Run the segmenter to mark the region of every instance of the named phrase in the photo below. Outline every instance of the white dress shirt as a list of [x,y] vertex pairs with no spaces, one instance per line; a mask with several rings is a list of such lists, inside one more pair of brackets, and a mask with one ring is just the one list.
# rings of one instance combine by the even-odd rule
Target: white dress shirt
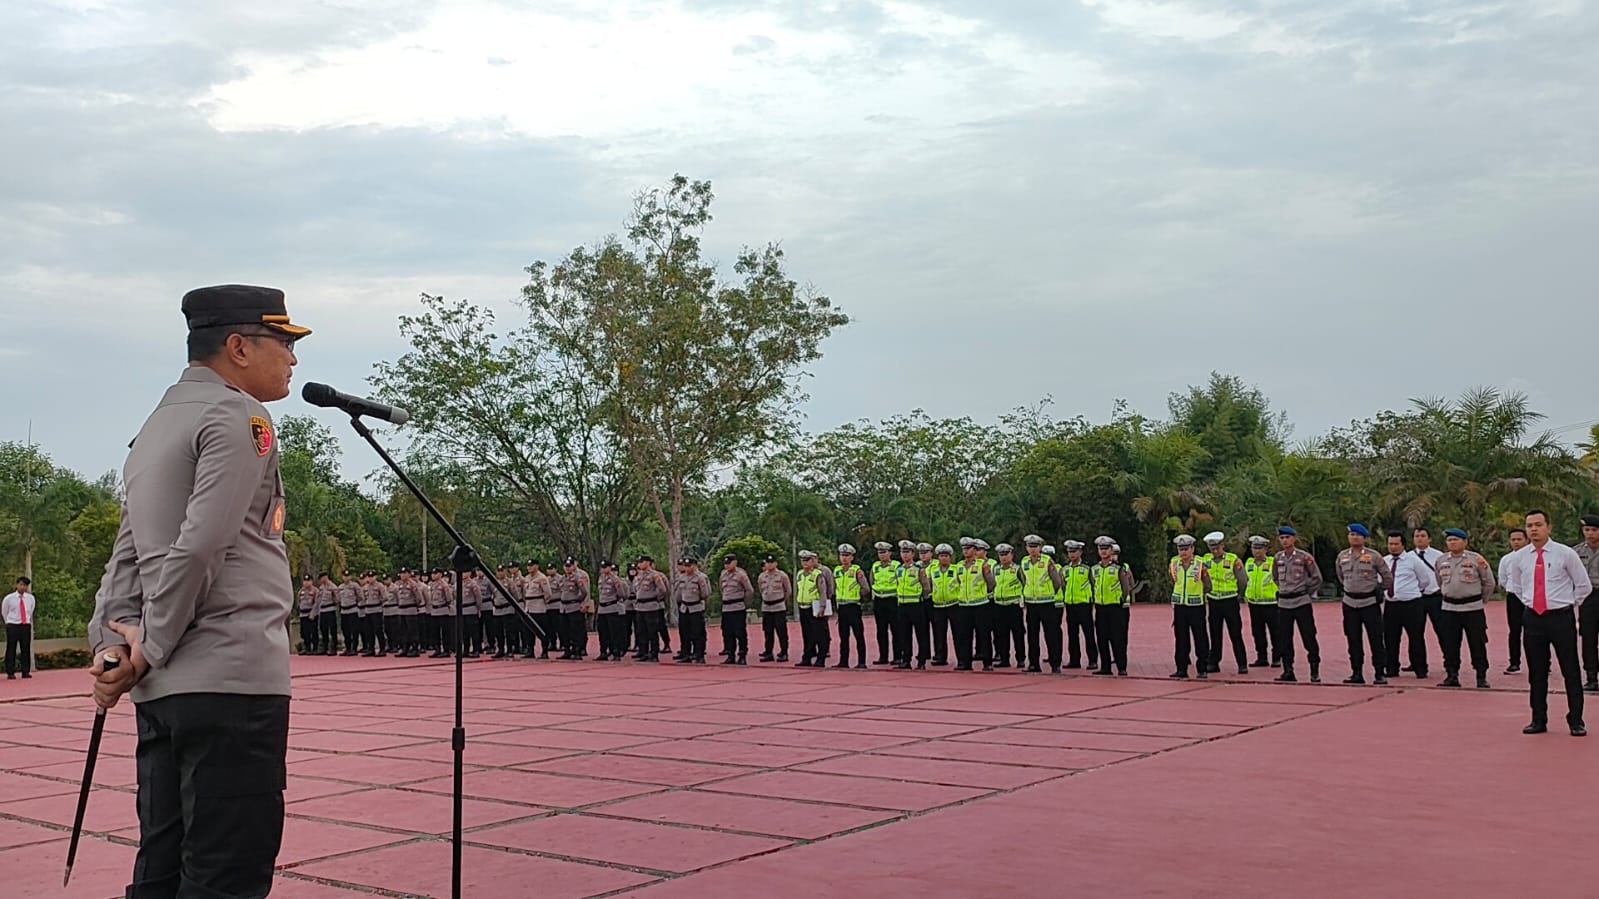
[[1412,601],[1439,590],[1435,575],[1414,552],[1403,552],[1397,556],[1389,555],[1384,558],[1394,578],[1393,591],[1390,601],[1399,602]]
[[[1579,556],[1571,547],[1550,540],[1543,546],[1544,578],[1546,609],[1552,610],[1570,607],[1578,603],[1592,591],[1592,584],[1585,566]],[[1529,610],[1534,607],[1534,572],[1538,557],[1536,547],[1530,544],[1511,555],[1510,582],[1518,587],[1516,595]]]
[[1521,592],[1511,577],[1515,574],[1516,566],[1511,562],[1515,553],[1508,553],[1499,560],[1497,572],[1500,585],[1507,595],[1521,596]]
[[27,623],[31,624],[34,620],[34,614],[36,603],[35,598],[31,591],[25,595],[21,595],[16,592],[12,592],[0,601],[0,614],[5,624],[22,624],[25,609]]

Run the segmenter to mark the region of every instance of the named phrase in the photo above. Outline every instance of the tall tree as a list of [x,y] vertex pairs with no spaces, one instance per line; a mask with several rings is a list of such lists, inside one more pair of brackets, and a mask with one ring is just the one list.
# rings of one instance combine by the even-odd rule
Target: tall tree
[[723,281],[715,265],[704,258],[700,235],[711,220],[712,186],[678,175],[664,188],[639,193],[623,239],[612,236],[591,247],[579,247],[555,264],[534,262],[523,296],[533,327],[604,400],[600,407],[621,438],[674,557],[681,552],[685,492],[702,485],[711,467],[729,464],[790,430],[804,366],[820,358],[822,340],[849,320],[828,298],[797,284],[787,273],[782,250],[775,244],[741,250],[733,267],[734,282]]
[[1271,413],[1268,400],[1258,388],[1245,384],[1239,377],[1212,372],[1206,385],[1190,387],[1186,393],[1171,395],[1167,401],[1173,425],[1196,438],[1205,455],[1195,461],[1193,475],[1199,481],[1211,480],[1233,466],[1248,463],[1265,456],[1269,450],[1280,450],[1288,429],[1285,416]]

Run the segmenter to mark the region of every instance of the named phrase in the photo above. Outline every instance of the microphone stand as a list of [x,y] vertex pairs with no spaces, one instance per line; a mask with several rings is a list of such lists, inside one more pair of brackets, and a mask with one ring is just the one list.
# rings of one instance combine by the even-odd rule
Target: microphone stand
[[357,414],[352,413],[350,419],[353,428],[374,450],[423,507],[430,517],[443,528],[456,544],[449,559],[456,574],[454,619],[455,635],[455,654],[454,725],[451,736],[453,754],[452,899],[461,898],[464,751],[466,740],[463,718],[464,616],[462,606],[465,572],[480,567],[485,577],[508,603],[524,625],[541,638],[545,635],[543,629],[510,594],[457,529],[446,520],[426,495],[383,448]]

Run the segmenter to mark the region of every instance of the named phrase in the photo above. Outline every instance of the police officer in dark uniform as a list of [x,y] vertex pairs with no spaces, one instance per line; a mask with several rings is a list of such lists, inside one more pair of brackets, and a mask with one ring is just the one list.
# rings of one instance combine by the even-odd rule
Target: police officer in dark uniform
[[[131,691],[138,723],[137,773],[140,840],[128,896],[264,896],[270,891],[283,828],[290,685],[289,646],[285,621],[295,603],[283,538],[284,500],[275,427],[264,403],[288,396],[295,342],[311,332],[289,320],[281,290],[230,285],[194,290],[184,297],[189,366],[158,404],[133,442],[124,468],[125,492],[119,526],[88,629],[96,660],[92,669],[96,703],[107,708]],[[123,662],[108,672],[103,665],[108,649]]]

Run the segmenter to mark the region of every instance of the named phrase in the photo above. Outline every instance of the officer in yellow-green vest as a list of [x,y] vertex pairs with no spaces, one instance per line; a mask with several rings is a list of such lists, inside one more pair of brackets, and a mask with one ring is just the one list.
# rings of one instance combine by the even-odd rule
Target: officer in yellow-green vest
[[1204,562],[1195,556],[1195,538],[1184,533],[1173,540],[1179,553],[1171,559],[1168,572],[1172,582],[1171,600],[1175,641],[1175,669],[1170,678],[1187,679],[1191,650],[1199,679],[1207,679],[1209,650],[1205,611],[1205,599],[1212,589],[1209,571]]
[[915,544],[905,541],[900,544],[901,558],[896,578],[897,613],[894,642],[897,652],[894,667],[901,670],[911,668],[912,640],[914,635],[917,649],[916,656],[917,669],[925,669],[930,655],[929,636],[929,624],[923,603],[932,589],[927,573],[917,562]]
[[897,581],[899,564],[893,557],[893,545],[879,540],[874,547],[878,558],[872,565],[870,577],[873,601],[872,609],[878,654],[874,664],[885,665],[898,656],[892,653],[891,637],[897,612]]
[[1061,565],[1062,583],[1061,595],[1063,604],[1067,657],[1065,668],[1074,670],[1081,668],[1082,654],[1085,649],[1089,669],[1098,667],[1098,646],[1094,623],[1093,580],[1091,569],[1083,560],[1084,543],[1068,539],[1064,544],[1067,556],[1065,564]]
[[1057,604],[1057,597],[1063,586],[1061,570],[1050,556],[1044,553],[1042,537],[1030,534],[1023,539],[1027,554],[1020,563],[1023,586],[1023,605],[1025,610],[1027,639],[1027,654],[1031,661],[1026,670],[1035,673],[1041,672],[1042,659],[1040,633],[1043,637],[1043,648],[1047,650],[1052,674],[1061,671],[1063,605]]
[[1245,582],[1243,561],[1235,554],[1226,550],[1224,533],[1215,530],[1204,537],[1208,551],[1203,560],[1207,567],[1211,582],[1211,590],[1207,596],[1209,655],[1206,660],[1209,672],[1220,673],[1220,662],[1223,651],[1222,642],[1224,625],[1232,645],[1238,674],[1248,674],[1246,646],[1243,637],[1240,597],[1240,585]]
[[872,591],[872,583],[864,570],[854,563],[855,547],[845,542],[837,547],[839,564],[833,568],[837,603],[837,626],[840,648],[839,660],[834,667],[849,668],[850,635],[853,634],[858,654],[856,668],[863,669],[867,668],[862,611],[862,599]]
[[947,666],[949,654],[949,629],[960,598],[960,583],[953,559],[953,549],[948,543],[940,543],[935,549],[935,560],[925,569],[931,585],[931,630],[932,634],[931,665],[937,667]]
[[1014,551],[1009,543],[1000,543],[995,548],[999,562],[994,568],[995,580],[993,622],[995,668],[1010,668],[1010,655],[1013,644],[1017,659],[1017,667],[1024,667],[1026,663],[1025,634],[1022,611],[1023,585],[1021,566],[1016,562]]
[[963,559],[957,566],[959,602],[952,619],[957,663],[956,670],[969,671],[973,669],[974,660],[982,662],[984,670],[992,670],[991,639],[992,613],[992,596],[995,584],[992,568],[977,550],[981,540],[964,536],[960,541]]
[[1117,558],[1119,548],[1113,539],[1107,536],[1099,536],[1095,541],[1099,561],[1090,570],[1094,620],[1098,640],[1099,666],[1093,673],[1097,675],[1111,675],[1113,662],[1118,676],[1128,676],[1127,655],[1130,606],[1135,586],[1130,569]]
[[1258,667],[1278,667],[1281,663],[1276,634],[1278,623],[1277,586],[1272,574],[1275,558],[1268,553],[1269,541],[1265,536],[1254,535],[1249,538],[1251,556],[1244,561],[1244,599],[1248,609],[1255,651],[1254,665]]

